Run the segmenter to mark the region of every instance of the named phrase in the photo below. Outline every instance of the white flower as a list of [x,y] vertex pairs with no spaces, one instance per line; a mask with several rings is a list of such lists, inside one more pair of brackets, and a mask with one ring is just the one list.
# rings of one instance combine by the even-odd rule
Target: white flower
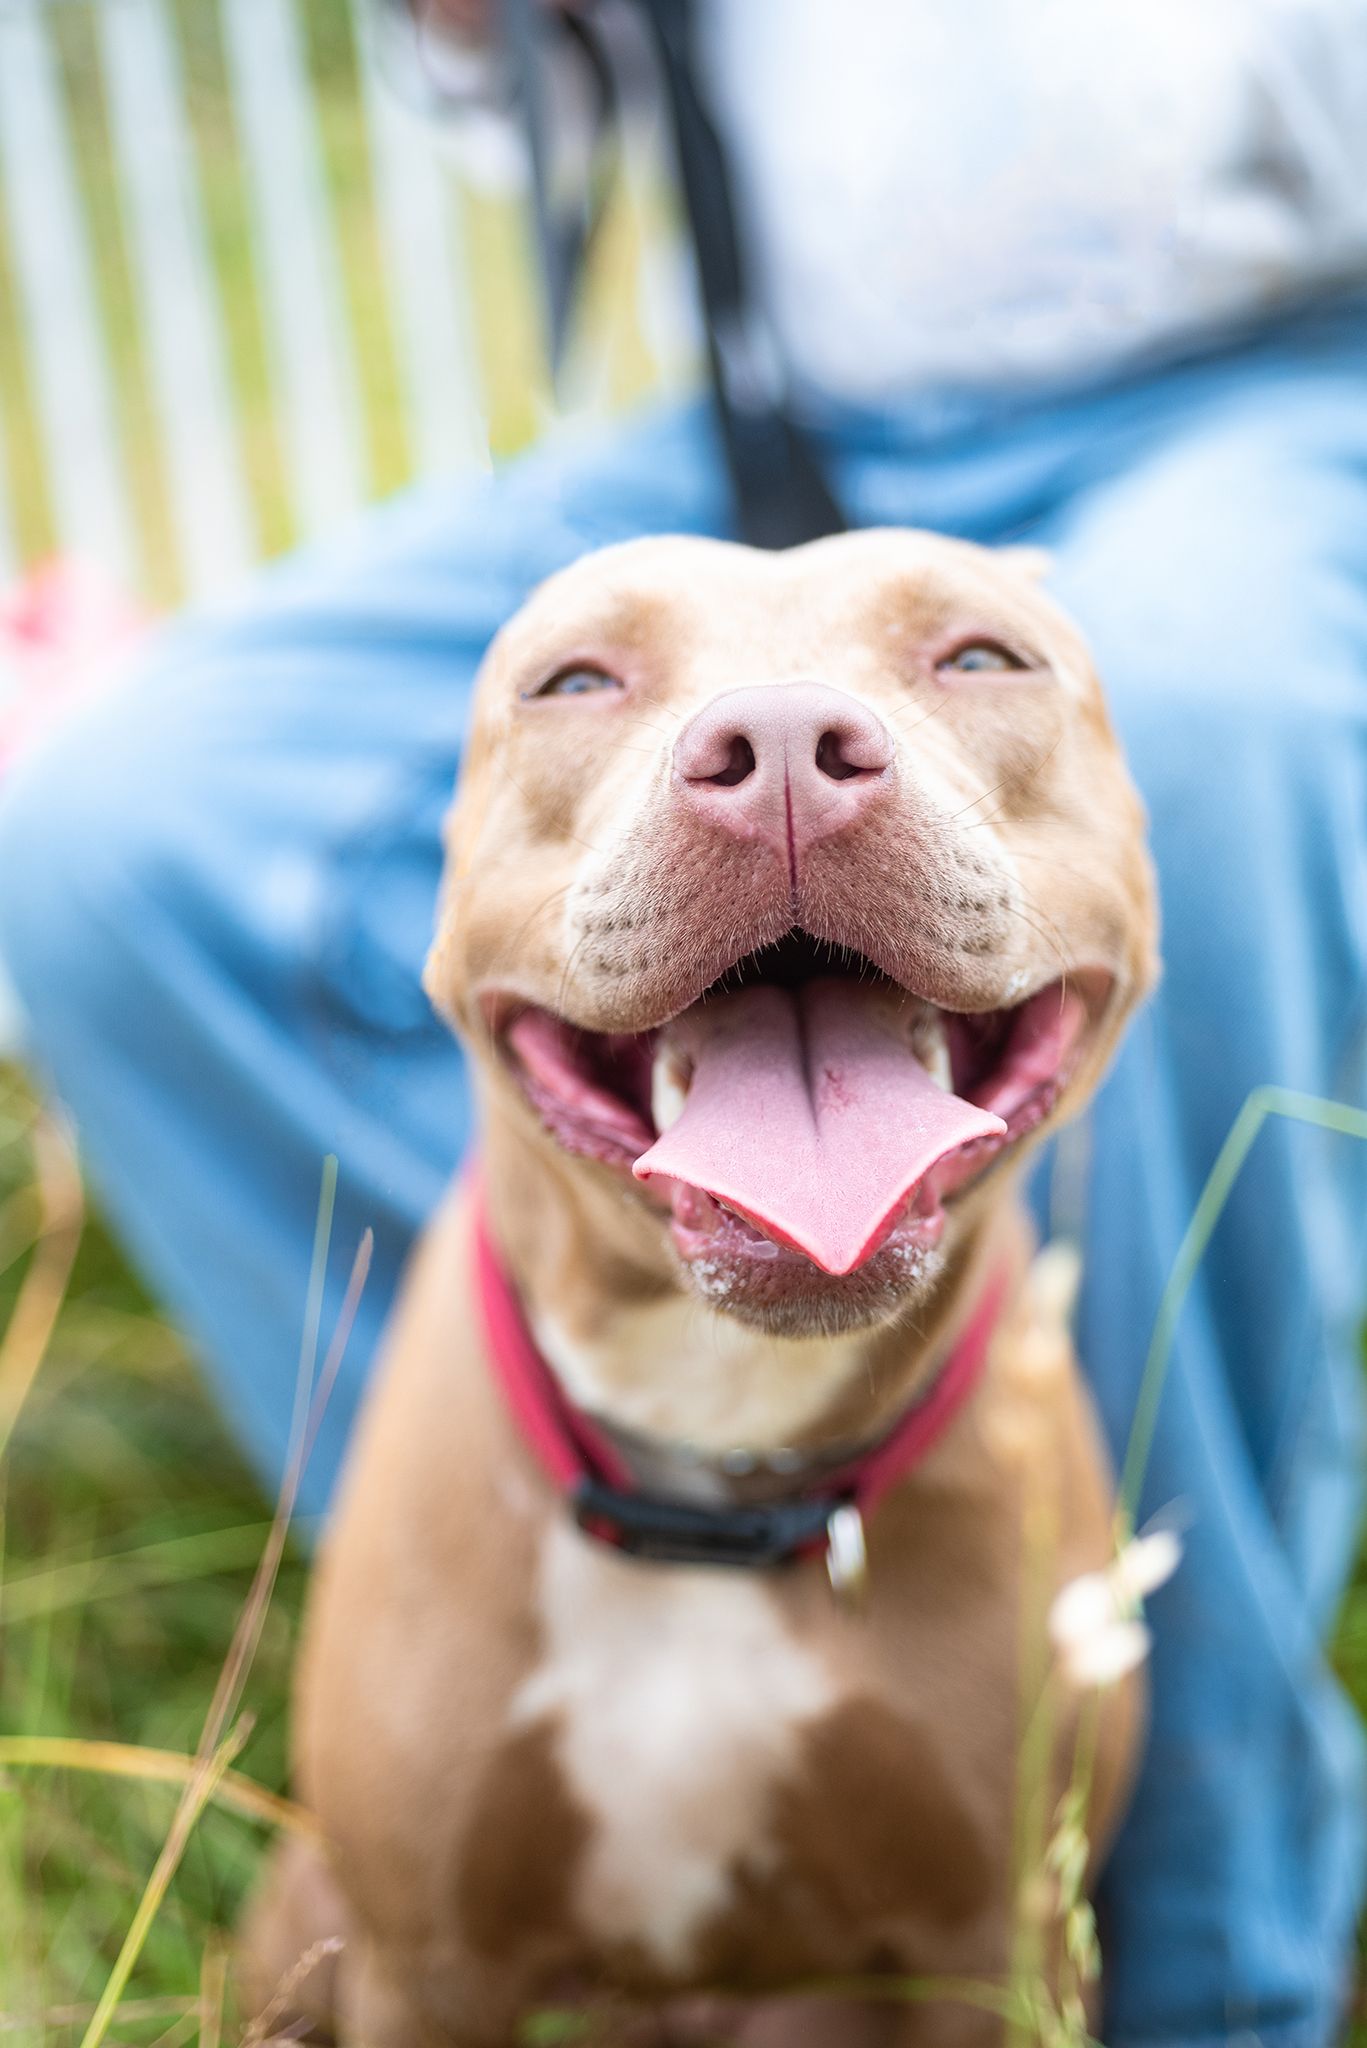
[[1113,1683],[1142,1664],[1151,1646],[1151,1634],[1139,1616],[1143,1599],[1173,1575],[1181,1559],[1181,1539],[1171,1527],[1158,1527],[1125,1542],[1107,1569],[1084,1574],[1064,1585],[1049,1609],[1049,1633],[1066,1676],[1079,1688],[1100,1688]]
[[1105,1688],[1135,1670],[1147,1657],[1151,1644],[1150,1630],[1137,1620],[1116,1620],[1089,1634],[1061,1651],[1061,1664],[1069,1680],[1080,1689]]
[[1159,1526],[1137,1536],[1122,1546],[1111,1569],[1118,1590],[1134,1606],[1173,1577],[1181,1561],[1182,1541],[1176,1530],[1169,1526]]

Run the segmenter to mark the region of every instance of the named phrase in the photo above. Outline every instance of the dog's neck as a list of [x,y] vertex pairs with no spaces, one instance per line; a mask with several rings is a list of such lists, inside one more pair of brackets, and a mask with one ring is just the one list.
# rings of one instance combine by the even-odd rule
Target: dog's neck
[[701,1500],[772,1492],[876,1439],[929,1381],[968,1318],[986,1274],[1004,1262],[1024,1262],[1027,1239],[1009,1188],[996,1191],[957,1250],[949,1254],[922,1317],[841,1335],[783,1339],[747,1327],[684,1293],[655,1219],[610,1179],[548,1150],[495,1116],[489,1123],[484,1152],[485,1201],[535,1341],[571,1403],[612,1433],[641,1484]]

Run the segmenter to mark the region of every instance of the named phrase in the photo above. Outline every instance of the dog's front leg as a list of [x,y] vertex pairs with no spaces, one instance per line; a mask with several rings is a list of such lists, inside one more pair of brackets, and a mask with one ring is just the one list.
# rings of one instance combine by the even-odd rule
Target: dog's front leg
[[[337,2048],[476,2048],[476,2036],[462,2034],[443,2021],[439,2023],[421,1996],[426,1974],[420,1963],[364,1938],[347,1956],[339,1983]],[[478,2048],[491,2048],[488,2040],[480,2040]]]
[[351,1920],[321,1848],[312,1842],[288,1836],[277,1845],[249,1902],[238,1935],[235,1972],[238,2007],[253,2039],[333,2040],[339,1976],[351,1940]]

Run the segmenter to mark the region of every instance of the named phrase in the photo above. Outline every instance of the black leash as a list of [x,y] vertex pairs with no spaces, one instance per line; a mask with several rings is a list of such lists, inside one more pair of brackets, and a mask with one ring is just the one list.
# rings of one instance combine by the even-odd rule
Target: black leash
[[716,130],[696,88],[690,0],[636,0],[651,30],[669,103],[682,194],[696,255],[713,395],[742,539],[762,548],[785,548],[845,529],[845,522],[809,445],[785,410],[778,355],[749,295],[727,164]]
[[[585,16],[549,11],[542,0],[498,0],[503,50],[515,81],[528,145],[532,226],[541,275],[552,376],[559,372],[569,333],[577,288],[605,212],[611,178],[611,137],[620,118],[612,63]],[[566,55],[570,44],[578,61],[577,79],[588,95],[582,158],[571,165],[554,162],[555,126],[549,102],[557,58]]]
[[[845,529],[845,522],[811,449],[785,409],[779,355],[751,298],[724,150],[695,83],[691,0],[630,0],[652,46],[673,134],[681,195],[695,255],[714,404],[740,537],[756,547],[785,548]],[[500,0],[505,52],[526,121],[530,144],[533,226],[540,256],[553,361],[559,360],[576,280],[602,209],[603,189],[597,151],[568,178],[552,163],[547,105],[549,67],[574,43],[595,104],[600,133],[616,111],[611,56],[599,40],[608,32],[589,9],[565,15],[537,0]]]

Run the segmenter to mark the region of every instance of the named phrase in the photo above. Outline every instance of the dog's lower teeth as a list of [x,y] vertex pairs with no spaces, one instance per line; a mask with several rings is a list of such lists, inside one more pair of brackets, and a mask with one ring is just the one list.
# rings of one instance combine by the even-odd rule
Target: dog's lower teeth
[[651,1111],[657,1134],[663,1135],[679,1118],[685,1105],[690,1077],[667,1046],[662,1046],[656,1053],[652,1070]]

